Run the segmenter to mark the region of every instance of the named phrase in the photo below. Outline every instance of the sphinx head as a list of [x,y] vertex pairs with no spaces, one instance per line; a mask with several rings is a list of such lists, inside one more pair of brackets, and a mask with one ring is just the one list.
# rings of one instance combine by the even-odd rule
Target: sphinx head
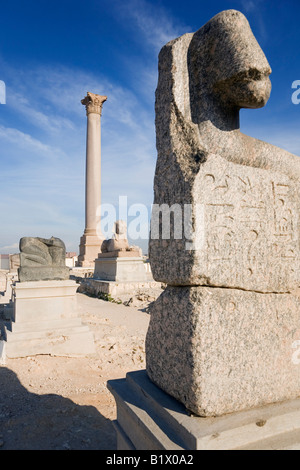
[[127,232],[127,227],[126,222],[122,220],[119,220],[115,222],[115,232],[116,234],[126,236]]
[[271,83],[269,77],[271,69],[265,56],[254,36],[247,20],[243,14],[234,10],[228,10],[220,13],[214,17],[193,35],[188,52],[188,63],[190,79],[190,89],[193,121],[197,121],[198,108],[207,109],[217,103],[229,109],[254,108],[259,108],[265,105],[269,98],[271,90]]

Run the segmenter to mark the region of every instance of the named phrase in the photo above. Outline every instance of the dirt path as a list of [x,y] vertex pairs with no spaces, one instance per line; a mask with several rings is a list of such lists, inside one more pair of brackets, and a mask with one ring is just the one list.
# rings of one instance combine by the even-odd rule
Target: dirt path
[[79,449],[116,449],[116,441],[112,422],[116,417],[115,401],[106,386],[107,380],[124,377],[130,371],[145,368],[144,342],[149,320],[149,314],[135,308],[114,304],[80,294],[76,294],[78,298],[78,307],[83,323],[88,324],[94,335],[97,351],[95,357],[81,358],[53,357],[42,355],[16,359],[8,359],[5,366],[0,366],[0,450],[17,449]]

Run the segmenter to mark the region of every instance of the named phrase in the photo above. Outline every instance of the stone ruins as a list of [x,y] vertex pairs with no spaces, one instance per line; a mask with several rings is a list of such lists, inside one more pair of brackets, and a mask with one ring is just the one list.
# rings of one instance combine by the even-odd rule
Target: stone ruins
[[241,133],[239,127],[239,109],[244,108],[259,108],[265,105],[270,95],[270,67],[264,54],[257,42],[244,15],[234,10],[219,13],[194,34],[187,34],[168,43],[161,51],[159,57],[159,75],[156,97],[157,164],[154,185],[154,203],[192,207],[191,232],[180,239],[150,239],[150,259],[154,280],[167,283],[168,287],[154,305],[146,340],[147,373],[154,383],[181,402],[194,413],[201,416],[215,416],[294,398],[300,394],[300,367],[292,361],[294,343],[300,339],[300,301],[296,291],[300,282],[299,255],[299,195],[300,161],[298,157],[279,148]]
[[20,252],[20,267],[18,268],[19,282],[29,281],[52,280],[62,280],[69,279],[69,269],[65,263],[65,256],[66,250],[64,242],[58,238],[52,236],[50,239],[46,239],[38,237],[22,237],[19,244]]
[[[127,282],[140,282],[151,281],[153,278],[147,275],[144,265],[141,248],[137,246],[130,246],[127,237],[127,227],[125,222],[121,220],[115,222],[115,232],[112,238],[108,240],[104,240],[101,247],[102,252],[98,254],[98,257],[95,261],[95,265],[94,278],[108,281]],[[134,287],[138,288],[138,284]]]
[[80,251],[78,259],[78,266],[83,267],[94,267],[94,261],[101,249],[101,245],[103,241],[99,235],[100,223],[100,216],[97,211],[101,204],[101,116],[103,103],[107,100],[107,97],[88,92],[87,95],[81,102],[86,108],[87,122],[86,160],[85,216],[85,229],[80,241]]
[[300,368],[297,348],[300,344],[299,195],[300,159],[284,150],[242,134],[239,128],[239,109],[244,108],[258,108],[265,105],[270,95],[270,67],[243,14],[233,9],[218,14],[194,34],[186,34],[166,44],[159,53],[159,75],[156,93],[156,128],[158,157],[154,181],[154,200],[152,219],[157,216],[156,208],[165,206],[172,209],[174,216],[169,219],[171,237],[165,237],[163,212],[158,221],[160,225],[159,237],[156,225],[152,223],[149,247],[150,261],[154,279],[168,285],[153,304],[146,339],[146,371],[127,372],[126,378],[108,381],[108,388],[115,397],[118,417],[115,426],[120,450],[140,449],[177,450],[184,449],[211,450],[299,448]]
[[137,246],[129,246],[127,235],[127,226],[125,222],[121,220],[115,222],[115,226],[114,233],[112,239],[104,240],[102,244],[101,249],[102,254],[104,253],[108,253],[112,256],[121,256],[123,254],[129,257],[131,253],[134,256],[142,256],[142,250]]
[[0,311],[0,364],[4,364],[7,358],[24,357],[39,354],[45,354],[67,356],[82,356],[96,353],[93,335],[89,330],[88,326],[83,325],[77,311],[77,304],[76,293],[78,286],[74,280],[70,280],[69,274],[70,270],[65,263],[66,250],[64,242],[60,239],[52,236],[48,239],[37,237],[23,237],[20,241],[20,265],[17,279],[11,277],[10,290],[10,298]]

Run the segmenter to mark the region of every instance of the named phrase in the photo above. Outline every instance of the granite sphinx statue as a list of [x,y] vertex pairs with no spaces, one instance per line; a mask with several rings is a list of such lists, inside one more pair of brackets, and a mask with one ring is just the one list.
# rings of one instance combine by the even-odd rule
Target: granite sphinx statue
[[125,222],[121,220],[115,221],[114,233],[111,239],[104,240],[101,247],[101,253],[110,253],[113,257],[113,253],[118,254],[116,253],[125,252],[132,254],[135,254],[135,256],[142,256],[142,252],[139,246],[130,246],[127,237],[127,226]]
[[[162,237],[164,217],[157,218],[158,236],[152,237],[155,226],[152,213],[149,255],[154,280],[168,285],[153,305],[146,340],[146,360],[148,377],[158,386],[181,402],[196,415],[215,416],[298,397],[300,393],[300,373],[291,360],[294,342],[300,340],[300,298],[292,293],[300,284],[299,216],[300,212],[300,158],[278,147],[243,134],[239,126],[239,113],[242,108],[260,108],[267,103],[271,89],[270,75],[271,69],[243,14],[233,9],[218,14],[195,33],[188,33],[166,44],[159,53],[159,75],[156,93],[156,125],[157,161],[154,182],[154,207],[180,207],[179,216],[170,217],[170,238]],[[182,237],[175,237],[175,223],[183,225]],[[189,217],[183,216],[187,207]]]
[[69,279],[69,269],[65,264],[65,255],[66,251],[64,242],[60,239],[52,236],[52,237],[48,239],[37,237],[24,237],[20,239],[19,247],[20,251],[20,267],[18,271],[20,282],[30,281],[51,280],[62,280]]

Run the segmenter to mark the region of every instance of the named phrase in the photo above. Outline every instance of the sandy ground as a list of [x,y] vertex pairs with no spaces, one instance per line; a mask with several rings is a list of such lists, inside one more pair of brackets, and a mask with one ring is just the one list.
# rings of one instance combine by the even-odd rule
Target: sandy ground
[[145,354],[144,347],[149,318],[149,314],[140,309],[104,301],[78,293],[78,309],[83,323],[88,325],[93,332],[97,351],[94,357],[71,358],[43,355],[14,359],[7,359],[5,366],[0,366],[0,450],[15,450],[19,449],[38,450],[88,450],[97,449],[111,450],[116,449],[116,439],[112,422],[116,417],[115,400],[106,387],[106,381],[125,377],[127,372],[145,368]]

